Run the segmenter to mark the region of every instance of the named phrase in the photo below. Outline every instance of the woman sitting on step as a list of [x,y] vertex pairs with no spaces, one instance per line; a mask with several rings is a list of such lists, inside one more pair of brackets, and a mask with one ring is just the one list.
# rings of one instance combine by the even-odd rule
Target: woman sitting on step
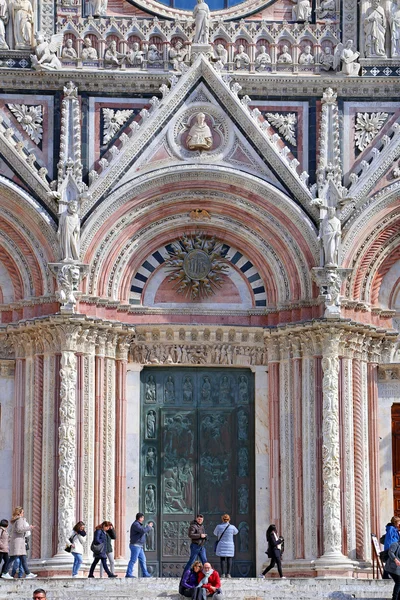
[[183,596],[190,598],[192,598],[196,590],[198,582],[198,574],[202,571],[203,565],[200,561],[195,561],[190,569],[186,570],[183,574],[179,586],[179,593]]

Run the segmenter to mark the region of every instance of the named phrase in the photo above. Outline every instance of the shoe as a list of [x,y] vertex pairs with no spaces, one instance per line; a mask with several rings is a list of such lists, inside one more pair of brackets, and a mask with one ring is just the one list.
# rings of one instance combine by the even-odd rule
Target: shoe
[[117,578],[117,575],[113,574],[112,573],[111,575],[107,577],[111,578]]
[[231,574],[227,574],[226,577],[227,578],[231,578]]
[[13,579],[13,577],[12,577],[7,573],[6,573],[1,576],[1,577],[5,579]]
[[141,577],[145,578],[149,578],[153,576],[149,574],[148,575],[144,575]]
[[266,577],[262,574],[260,574],[256,577],[264,579]]
[[221,574],[221,577],[224,578],[227,576],[225,574]]
[[37,575],[32,573],[30,573],[26,575],[25,579],[32,579],[37,577]]
[[130,575],[125,575],[125,578],[136,578],[136,576]]
[[280,579],[286,579],[288,578],[284,576]]
[[93,576],[88,575],[88,578],[94,578],[94,575],[91,575]]

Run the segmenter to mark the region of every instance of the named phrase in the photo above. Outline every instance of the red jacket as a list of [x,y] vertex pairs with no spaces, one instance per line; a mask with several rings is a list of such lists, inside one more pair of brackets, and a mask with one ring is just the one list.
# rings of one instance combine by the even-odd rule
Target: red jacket
[[[217,571],[214,570],[213,572],[208,579],[208,583],[202,586],[202,587],[207,589],[208,592],[213,593],[215,593],[210,589],[210,585],[216,588],[220,588],[221,586],[220,577]],[[198,582],[200,583],[201,581],[205,576],[203,572],[199,572],[198,575]]]

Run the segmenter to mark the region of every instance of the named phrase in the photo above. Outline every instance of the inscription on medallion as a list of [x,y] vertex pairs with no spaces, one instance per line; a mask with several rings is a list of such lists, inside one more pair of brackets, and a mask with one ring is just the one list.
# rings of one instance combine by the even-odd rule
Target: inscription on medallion
[[185,258],[183,262],[183,268],[186,274],[190,279],[197,280],[201,280],[205,278],[209,273],[211,269],[211,261],[207,253],[202,250],[196,249],[188,253]]

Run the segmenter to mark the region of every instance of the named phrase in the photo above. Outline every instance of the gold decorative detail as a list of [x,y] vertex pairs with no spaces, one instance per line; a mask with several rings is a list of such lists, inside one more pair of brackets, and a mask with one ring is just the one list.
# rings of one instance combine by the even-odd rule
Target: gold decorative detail
[[191,300],[212,295],[216,289],[221,287],[223,280],[221,275],[229,269],[228,265],[223,262],[224,252],[222,243],[216,241],[214,237],[210,238],[203,233],[197,232],[192,236],[184,235],[179,241],[172,245],[172,249],[169,253],[169,257],[166,261],[166,265],[171,274],[169,281],[176,281],[175,289],[180,293],[189,296]]
[[194,220],[198,220],[211,219],[210,213],[204,209],[199,208],[191,210],[189,214],[189,217]]

